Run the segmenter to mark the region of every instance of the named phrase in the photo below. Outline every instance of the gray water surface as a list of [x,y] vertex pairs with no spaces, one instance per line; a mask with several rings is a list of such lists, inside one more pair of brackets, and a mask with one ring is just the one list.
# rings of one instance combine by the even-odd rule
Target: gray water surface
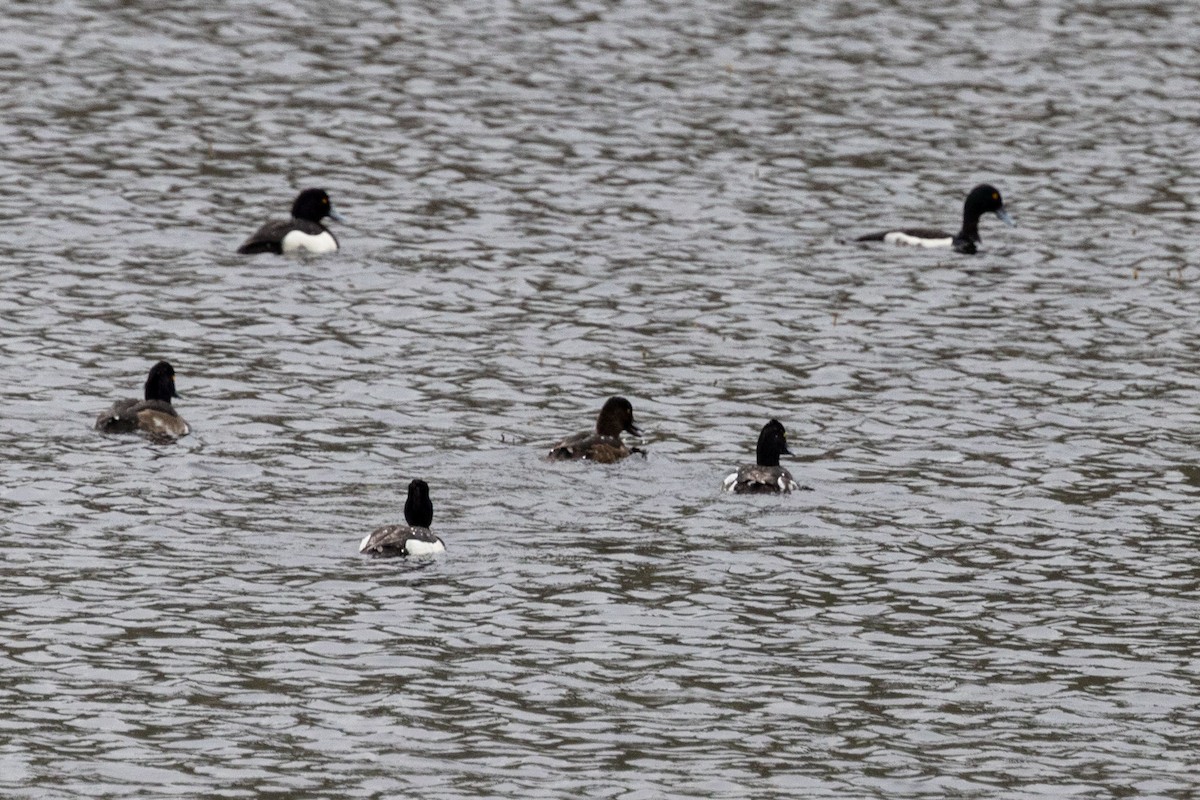
[[[1192,798],[1200,791],[1200,468],[1196,198],[1200,189],[1200,6],[1188,2],[534,3],[67,3],[14,5],[0,22],[0,212],[7,225],[0,257],[0,453],[0,794],[10,798],[983,797]],[[330,257],[239,257],[232,251],[263,219],[285,213],[298,188],[325,186],[348,222],[331,224],[344,248]],[[898,222],[957,226],[965,191],[986,180],[1002,190],[1018,229],[985,217],[980,256],[845,244],[845,239]],[[171,360],[192,435],[170,445],[94,433],[91,422],[114,398],[136,395],[152,362]],[[609,394],[630,397],[650,456],[609,467],[542,461],[556,437],[587,426]],[[411,478],[428,480],[446,556],[426,563],[362,560],[355,545],[375,525],[398,522]],[[814,490],[776,498],[730,497],[718,489],[771,416],[788,426],[796,478]]]

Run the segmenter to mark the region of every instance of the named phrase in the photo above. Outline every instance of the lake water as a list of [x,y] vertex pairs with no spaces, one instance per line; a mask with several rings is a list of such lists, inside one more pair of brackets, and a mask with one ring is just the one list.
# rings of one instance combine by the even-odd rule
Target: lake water
[[[0,794],[10,798],[863,798],[1193,798],[1200,792],[1200,385],[1196,207],[1200,186],[1200,5],[1188,2],[764,2],[168,3],[69,1],[11,6],[0,24],[0,208],[7,223],[0,263],[0,453]],[[348,222],[331,224],[344,248],[332,257],[237,257],[235,247],[305,186],[325,186]],[[192,434],[169,446],[93,432],[93,418],[115,398],[137,395],[151,363],[171,360]],[[1019,228],[985,217],[979,256],[843,243],[894,222],[957,225],[965,191],[984,180],[999,187]],[[610,394],[631,398],[649,457],[612,466],[548,463],[541,457],[558,436],[587,427]],[[355,546],[373,526],[399,521],[411,478],[428,480],[446,556],[427,563],[364,560]],[[718,487],[771,416],[788,426],[794,475],[814,491],[772,498],[723,496]]]

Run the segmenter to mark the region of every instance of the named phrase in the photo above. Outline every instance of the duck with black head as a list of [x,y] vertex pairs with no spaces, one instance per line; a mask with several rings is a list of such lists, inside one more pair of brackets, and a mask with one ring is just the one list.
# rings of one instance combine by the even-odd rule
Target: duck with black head
[[433,513],[427,481],[415,479],[410,482],[404,510],[406,525],[391,525],[378,528],[360,541],[359,553],[380,557],[407,557],[430,556],[446,551],[443,541],[430,531]]
[[171,399],[179,396],[175,386],[175,371],[171,364],[165,361],[160,361],[151,368],[144,386],[144,400],[130,399],[115,401],[111,408],[98,416],[95,425],[95,429],[107,433],[141,433],[157,438],[176,438],[190,434],[190,427],[172,406]]
[[322,189],[307,189],[299,193],[293,204],[290,219],[273,220],[264,224],[237,249],[238,254],[272,253],[280,254],[304,251],[315,253],[326,253],[338,250],[337,238],[320,222],[326,217],[342,222],[342,218],[333,207],[326,191]]
[[631,403],[625,397],[613,396],[606,401],[599,413],[594,430],[579,432],[563,439],[550,449],[547,457],[552,460],[589,460],[604,464],[615,463],[635,453],[645,454],[641,449],[628,447],[621,439],[621,433],[625,431],[640,438],[641,432],[635,423]]
[[855,242],[881,241],[886,243],[931,248],[950,248],[962,254],[975,254],[981,241],[979,233],[979,220],[985,213],[991,213],[1011,227],[1017,225],[1005,208],[999,190],[988,184],[982,184],[975,187],[968,195],[964,203],[962,229],[956,234],[934,228],[915,228],[891,229],[861,236]]
[[738,493],[762,494],[773,493],[786,493],[797,490],[809,490],[798,485],[788,470],[780,465],[780,455],[792,455],[787,448],[785,427],[777,420],[772,418],[761,430],[757,444],[756,463],[741,466],[724,479],[723,490]]

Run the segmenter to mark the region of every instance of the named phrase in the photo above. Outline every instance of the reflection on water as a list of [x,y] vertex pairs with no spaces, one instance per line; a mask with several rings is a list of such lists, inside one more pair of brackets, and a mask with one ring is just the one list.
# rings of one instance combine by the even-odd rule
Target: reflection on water
[[[568,3],[534,5],[150,7],[137,3],[11,9],[3,42],[4,247],[0,370],[5,384],[0,691],[9,735],[0,745],[0,788],[18,798],[289,794],[308,797],[657,796],[1189,796],[1196,791],[1196,558],[1197,300],[1188,263],[1196,179],[1194,41],[1198,10],[1183,2],[1124,7],[880,3],[839,5]],[[955,226],[965,190],[986,179],[999,186],[1021,227],[985,226],[978,257],[844,244],[853,235],[898,222]],[[171,445],[95,434],[91,421],[160,357],[173,361],[192,435]],[[329,258],[235,257],[234,247],[306,185],[325,185],[348,222],[332,224],[344,250]],[[612,393],[632,399],[650,456],[611,467],[544,462],[545,447],[589,421]],[[430,481],[445,558],[409,564],[359,558],[355,545],[374,526],[399,521],[411,478]],[[793,475],[816,490],[780,498],[731,497],[718,489],[770,416],[789,428]]]

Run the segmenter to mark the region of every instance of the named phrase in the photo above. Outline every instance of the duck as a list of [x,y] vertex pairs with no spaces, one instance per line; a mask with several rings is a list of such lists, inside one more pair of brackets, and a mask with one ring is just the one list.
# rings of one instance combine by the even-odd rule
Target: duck
[[338,250],[338,242],[334,235],[320,223],[323,218],[328,217],[340,222],[344,221],[334,208],[325,189],[311,188],[300,192],[293,203],[290,219],[269,221],[263,225],[237,249],[238,254],[272,253],[279,254],[296,252],[302,250],[313,253],[326,253]]
[[431,556],[445,551],[444,541],[430,531],[433,513],[427,481],[415,479],[410,482],[404,510],[406,525],[389,525],[378,528],[363,538],[359,546],[359,552],[377,557],[410,557]]
[[94,428],[105,433],[142,433],[157,438],[177,438],[190,434],[190,427],[172,406],[171,399],[179,396],[175,386],[175,370],[168,361],[159,361],[150,370],[144,386],[144,400],[128,399],[115,401],[110,409],[98,415]]
[[723,489],[730,492],[755,494],[786,493],[797,490],[808,490],[808,487],[799,486],[788,470],[779,465],[780,455],[792,455],[787,448],[785,427],[776,419],[771,419],[762,429],[758,438],[756,463],[741,466],[723,480]]
[[620,435],[624,431],[640,438],[641,430],[636,426],[630,401],[623,397],[613,396],[606,401],[598,415],[594,430],[578,432],[563,439],[552,447],[547,455],[550,460],[589,460],[604,464],[615,463],[635,453],[645,454],[640,448],[631,448],[621,440]]
[[991,184],[980,184],[970,191],[964,203],[962,228],[956,235],[939,229],[920,228],[894,229],[865,235],[854,240],[860,242],[873,241],[929,248],[952,248],[960,254],[975,254],[981,241],[978,230],[979,218],[986,213],[992,213],[999,219],[1013,228],[1017,224],[1006,211],[1000,192]]

